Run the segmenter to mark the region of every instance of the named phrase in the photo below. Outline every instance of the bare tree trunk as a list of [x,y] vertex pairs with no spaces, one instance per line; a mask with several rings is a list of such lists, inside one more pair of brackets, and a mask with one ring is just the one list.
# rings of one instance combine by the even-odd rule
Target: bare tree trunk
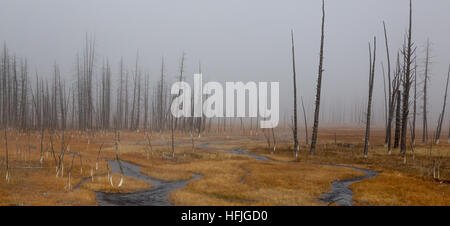
[[406,56],[406,68],[405,75],[403,83],[403,94],[402,125],[400,151],[404,156],[406,152],[406,146],[407,130],[409,111],[409,96],[411,84],[411,68],[413,52],[412,45],[412,8],[412,1],[410,0],[410,6],[409,23],[408,40]]
[[401,92],[399,89],[397,92],[396,99],[397,97],[396,106],[396,117],[395,127],[394,144],[394,149],[398,148],[400,141],[400,136],[401,118]]
[[[387,100],[386,85],[385,71],[383,63],[381,62],[382,71],[383,75],[383,79],[384,97],[384,105],[385,115],[385,128],[387,131],[388,117],[388,104]],[[385,141],[385,147],[387,144],[387,134],[386,132]]]
[[171,130],[171,141],[172,155],[173,160],[175,157],[174,139],[174,120],[173,118],[175,117],[171,117],[171,124],[170,122]]
[[424,81],[423,96],[423,126],[422,131],[423,129],[422,138],[422,142],[425,143],[427,142],[428,138],[428,133],[427,114],[427,85],[428,79],[429,59],[429,48],[430,48],[429,44],[429,40],[427,40],[426,54],[425,67]]
[[294,120],[293,130],[294,146],[294,155],[297,159],[298,155],[299,148],[298,146],[297,125],[297,93],[296,78],[295,59],[295,52],[294,39],[293,30],[291,30],[292,53],[293,75],[294,97],[294,116],[293,114]]
[[374,79],[375,70],[376,56],[376,39],[374,36],[374,45],[373,62],[372,60],[372,56],[370,44],[369,45],[369,58],[370,62],[369,75],[369,88],[368,105],[367,109],[366,130],[365,137],[364,154],[364,158],[367,158],[369,141],[370,137],[370,127],[371,113],[372,109],[371,108],[372,102],[372,98]]
[[317,140],[318,128],[319,120],[320,102],[321,86],[323,70],[323,59],[324,37],[324,33],[325,13],[324,0],[322,0],[322,21],[321,36],[320,57],[319,67],[318,71],[318,75],[316,95],[316,102],[314,118],[313,130],[311,144],[310,154],[314,154],[316,146]]
[[303,100],[303,97],[301,97],[302,106],[303,110],[304,121],[305,133],[305,145],[308,145],[309,141],[308,143],[308,128],[307,121],[306,112]]
[[387,58],[387,62],[388,90],[388,101],[389,105],[388,112],[388,117],[386,129],[385,143],[388,147],[388,153],[390,153],[391,141],[391,133],[392,121],[394,109],[394,102],[395,98],[393,98],[392,85],[393,81],[391,81],[391,65],[389,49],[388,39],[385,22],[383,20],[383,25],[385,41],[386,53]]
[[443,121],[445,114],[446,102],[448,90],[449,79],[450,75],[450,66],[449,64],[449,69],[447,79],[445,92],[444,97],[444,101],[442,111],[440,115],[438,120],[438,124],[435,135],[435,143],[438,144],[439,142],[441,132]]
[[417,65],[416,60],[415,58],[414,75],[414,92],[413,111],[413,119],[411,133],[411,144],[412,146],[415,145],[415,135],[416,135],[415,131],[416,125],[417,107]]

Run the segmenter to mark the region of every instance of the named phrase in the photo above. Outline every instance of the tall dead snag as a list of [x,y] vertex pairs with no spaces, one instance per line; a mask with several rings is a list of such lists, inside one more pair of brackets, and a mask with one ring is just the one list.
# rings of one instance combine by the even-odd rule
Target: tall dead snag
[[316,94],[316,98],[313,129],[311,144],[310,154],[314,154],[317,141],[318,126],[319,120],[320,102],[321,86],[323,70],[323,59],[324,37],[324,31],[325,15],[325,11],[324,0],[322,0],[322,18],[321,37],[320,54],[320,58],[318,72],[317,87]]
[[122,59],[121,57],[119,71],[120,69],[119,75],[119,79],[117,95],[117,102],[116,109],[117,107],[116,118],[116,124],[115,126],[120,129],[124,128],[123,127],[123,81],[123,57]]
[[[387,131],[388,117],[388,105],[387,101],[386,84],[385,71],[383,63],[381,61],[382,72],[383,76],[383,80],[384,96],[384,102],[385,120],[385,128]],[[387,136],[385,136],[385,147],[387,144]]]
[[86,33],[86,40],[84,53],[80,63],[80,57],[77,57],[77,77],[78,109],[78,117],[79,129],[83,130],[92,129],[93,117],[94,110],[93,99],[93,93],[92,95],[93,87],[93,76],[95,52],[95,41],[88,38]]
[[[203,113],[199,119],[198,117],[197,124],[198,134],[198,138],[202,137],[201,136],[202,129],[204,125],[204,122],[202,125],[202,122],[207,118],[205,117],[204,117]],[[200,74],[202,74],[201,65],[200,61],[199,63],[199,67],[198,72]]]
[[305,132],[305,144],[308,145],[308,130],[307,121],[306,112],[302,96],[301,98],[302,105],[303,111],[304,120]]
[[109,129],[110,121],[111,99],[111,71],[108,60],[106,66],[106,68],[104,64],[102,68],[101,88],[100,107],[101,107],[100,114],[101,114],[99,122],[101,127],[104,131]]
[[369,60],[370,64],[369,71],[369,86],[368,105],[367,109],[366,128],[365,138],[364,153],[364,158],[367,158],[368,148],[370,135],[370,131],[371,109],[373,89],[374,79],[375,70],[376,56],[376,37],[374,37],[374,39],[373,60],[372,58],[371,47],[369,42]]
[[[394,149],[398,148],[400,141],[400,137],[401,119],[401,97],[401,92],[399,89],[396,93],[396,110],[395,125],[394,144]],[[389,152],[388,154],[390,154]]]
[[[183,75],[184,71],[184,67],[185,55],[187,55],[183,51],[180,62],[179,77],[179,82],[182,82],[184,80]],[[174,125],[175,129],[179,129],[178,118],[175,118],[175,123]],[[186,130],[185,125],[185,119],[183,116],[183,130]],[[181,94],[181,90],[179,90],[178,96],[182,95]]]
[[298,145],[297,126],[297,97],[296,78],[295,59],[295,52],[294,39],[293,30],[291,30],[291,34],[292,52],[292,58],[293,72],[293,76],[294,96],[294,104],[293,127],[294,148],[294,155],[297,159],[299,149]]
[[388,111],[388,117],[386,129],[385,144],[386,145],[388,149],[388,153],[390,154],[391,144],[392,139],[391,134],[392,128],[392,124],[394,113],[395,99],[395,95],[396,91],[391,90],[394,88],[394,84],[397,80],[395,79],[391,80],[391,65],[389,48],[387,31],[385,22],[383,20],[383,26],[384,32],[385,42],[387,61],[387,66],[388,88],[388,104],[389,102]]
[[412,1],[410,0],[409,21],[408,39],[407,48],[407,52],[402,54],[406,54],[405,59],[406,57],[406,71],[404,72],[403,85],[403,92],[402,115],[401,139],[400,151],[404,156],[406,152],[406,145],[407,130],[409,111],[409,95],[412,82],[411,75],[411,68],[413,55],[414,49],[413,51],[412,34]]
[[422,142],[425,143],[427,142],[428,137],[428,133],[427,114],[427,83],[429,79],[429,70],[430,58],[429,54],[430,50],[430,46],[429,39],[427,41],[426,51],[425,66],[424,80],[423,95],[423,126],[422,131],[423,129],[422,138]]
[[148,121],[149,97],[149,75],[148,73],[145,79],[144,86],[144,128],[143,128],[145,132],[147,129]]
[[444,101],[442,111],[440,114],[438,121],[438,123],[435,135],[435,143],[438,145],[441,132],[443,121],[445,113],[446,103],[447,95],[450,73],[450,66],[449,64],[449,69],[447,77],[446,87],[444,97]]
[[160,132],[164,129],[165,125],[165,113],[164,115],[166,103],[165,100],[165,91],[164,93],[165,87],[165,81],[164,76],[165,78],[164,63],[164,58],[162,58],[161,67],[161,74],[157,92],[157,101],[156,99],[157,105],[157,128]]
[[417,107],[417,64],[415,59],[414,72],[414,91],[413,110],[413,121],[411,127],[411,145],[415,145],[415,131],[416,125]]
[[399,53],[397,53],[397,60],[396,69],[394,72],[394,77],[392,83],[392,91],[390,111],[390,123],[388,120],[388,128],[389,126],[388,133],[389,133],[388,138],[388,155],[392,154],[391,153],[392,139],[391,133],[392,123],[393,120],[395,115],[395,130],[394,135],[395,133],[394,142],[394,148],[397,148],[399,144],[400,130],[400,110],[399,105],[401,102],[401,95],[399,99],[400,87],[400,80],[401,72],[399,58]]

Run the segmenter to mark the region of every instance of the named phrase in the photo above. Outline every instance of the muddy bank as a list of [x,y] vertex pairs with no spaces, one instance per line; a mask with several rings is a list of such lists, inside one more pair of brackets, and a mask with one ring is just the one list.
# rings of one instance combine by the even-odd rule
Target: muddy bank
[[[153,183],[154,186],[150,189],[142,191],[130,193],[112,193],[96,192],[96,198],[100,206],[108,205],[123,206],[168,206],[172,205],[167,198],[170,193],[175,190],[180,189],[186,186],[188,182],[201,178],[201,175],[195,174],[192,179],[178,181],[168,182],[152,178],[140,172],[140,167],[132,163],[121,161],[123,169],[124,175],[132,177]],[[120,173],[119,165],[117,161],[109,161],[108,163],[112,169],[112,173]]]
[[342,167],[353,169],[364,172],[366,175],[359,177],[343,180],[336,181],[332,183],[332,192],[325,194],[321,197],[321,200],[326,202],[330,204],[336,203],[342,206],[353,206],[353,191],[349,187],[350,184],[377,176],[378,172],[366,169],[349,166],[339,165],[329,165],[327,166]]

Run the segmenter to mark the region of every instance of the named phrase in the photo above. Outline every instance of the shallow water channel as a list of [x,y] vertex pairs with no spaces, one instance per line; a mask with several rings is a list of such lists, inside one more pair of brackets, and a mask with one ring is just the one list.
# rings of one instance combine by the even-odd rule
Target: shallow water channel
[[[140,172],[140,166],[127,162],[121,161],[124,175],[127,176],[136,178],[150,182],[155,186],[147,190],[130,193],[112,193],[96,192],[96,198],[100,206],[101,205],[128,206],[168,206],[172,205],[167,198],[172,191],[185,187],[189,181],[198,179],[202,176],[195,173],[192,179],[168,182],[152,178]],[[119,165],[117,161],[109,161],[108,163],[112,169],[112,173],[120,173]]]

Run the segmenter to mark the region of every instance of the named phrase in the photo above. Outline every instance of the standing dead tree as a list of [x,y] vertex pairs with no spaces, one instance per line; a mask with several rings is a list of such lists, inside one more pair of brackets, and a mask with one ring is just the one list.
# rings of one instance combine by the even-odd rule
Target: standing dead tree
[[157,128],[156,128],[160,133],[165,127],[165,112],[166,106],[165,83],[164,58],[162,58],[161,67],[161,71],[160,80],[158,84],[157,90],[156,101],[156,108],[157,106],[156,113],[157,117],[156,118],[156,122]]
[[388,104],[389,102],[388,111],[388,117],[386,129],[385,144],[387,146],[388,150],[388,154],[390,154],[391,145],[392,139],[391,135],[392,127],[392,123],[394,114],[395,102],[396,98],[395,97],[397,90],[393,90],[396,84],[397,84],[397,80],[395,77],[392,81],[391,78],[391,63],[390,58],[389,45],[387,31],[385,22],[383,20],[383,27],[384,31],[385,43],[387,59],[387,66],[388,88]]
[[429,74],[430,54],[430,43],[428,38],[427,40],[426,50],[425,67],[424,79],[423,96],[423,125],[422,132],[423,130],[422,137],[422,143],[426,143],[428,139],[428,133],[427,114],[427,85],[429,78]]
[[[182,82],[184,80],[183,75],[184,71],[184,67],[185,55],[186,55],[183,51],[180,62],[179,77],[179,82]],[[179,129],[178,118],[175,118],[175,123],[174,125],[175,129]],[[183,130],[186,130],[185,125],[185,119],[183,116]],[[182,95],[181,94],[181,90],[179,90],[178,96]]]
[[449,64],[449,69],[447,77],[446,87],[444,97],[444,99],[442,111],[439,116],[438,123],[435,135],[435,139],[434,139],[436,144],[439,144],[439,140],[441,132],[444,116],[445,114],[446,102],[448,90],[449,79],[450,75],[450,66]]
[[83,56],[82,63],[78,58],[77,69],[78,97],[78,117],[79,129],[83,130],[92,129],[93,115],[94,108],[93,103],[93,96],[92,92],[94,69],[95,47],[95,41],[94,41],[86,36],[86,42],[85,51]]
[[308,145],[308,130],[307,121],[306,112],[303,100],[303,97],[301,97],[302,106],[304,119],[305,135],[305,145]]
[[324,31],[325,15],[325,11],[324,0],[322,0],[322,16],[321,35],[320,56],[318,72],[317,86],[316,95],[315,109],[314,118],[313,130],[311,144],[310,154],[314,154],[316,146],[317,141],[318,127],[319,120],[320,102],[321,87],[323,70],[323,59],[324,37]]
[[124,105],[123,90],[123,82],[124,84],[123,75],[123,59],[122,57],[120,61],[119,74],[118,88],[117,95],[116,114],[115,119],[116,117],[115,127],[121,129],[123,128]]
[[[402,93],[399,89],[396,93],[396,110],[395,125],[394,144],[394,149],[398,148],[400,141],[401,115],[400,117],[401,113],[401,93]],[[388,154],[390,154],[390,148],[388,151]]]
[[[386,85],[385,71],[383,63],[381,61],[382,72],[383,76],[383,80],[384,98],[384,104],[385,122],[385,128],[387,131],[388,117],[388,104],[387,100]],[[385,147],[387,143],[387,134],[386,132],[385,141]]]
[[412,0],[410,0],[409,15],[409,22],[408,37],[406,51],[402,53],[405,55],[406,65],[405,64],[406,71],[404,72],[403,85],[403,95],[402,112],[401,141],[400,148],[400,152],[405,156],[407,144],[406,142],[407,134],[407,130],[409,111],[409,97],[412,80],[411,72],[412,70],[411,66],[413,61],[413,56],[414,52],[412,40]]
[[294,148],[294,155],[297,159],[299,149],[298,136],[297,131],[298,133],[297,126],[297,94],[296,77],[295,58],[295,52],[294,39],[293,30],[291,30],[291,34],[292,52],[292,58],[293,72],[293,76],[294,96],[294,107],[293,124],[293,128]]
[[367,158],[369,141],[370,135],[370,127],[372,100],[373,89],[374,79],[375,70],[376,56],[376,37],[374,37],[373,58],[372,56],[370,42],[369,45],[369,74],[369,86],[368,105],[367,109],[366,128],[365,138],[364,153],[364,158]]
[[414,77],[413,75],[414,81],[414,91],[413,110],[413,119],[411,131],[411,146],[415,145],[415,135],[416,135],[415,131],[416,125],[417,107],[417,63],[415,59],[414,72]]
[[[393,94],[393,101],[394,101],[392,106],[393,112],[395,108],[395,124],[394,139],[394,143],[393,147],[398,149],[400,137],[400,133],[401,117],[400,119],[401,110],[400,105],[401,107],[401,92],[400,88],[401,82],[400,80],[401,76],[400,57],[398,52],[397,55],[397,61],[395,74],[393,84],[394,89]],[[391,153],[391,149],[390,144],[392,142],[389,142],[388,147],[388,155],[392,154]],[[390,135],[388,139],[391,139]]]

